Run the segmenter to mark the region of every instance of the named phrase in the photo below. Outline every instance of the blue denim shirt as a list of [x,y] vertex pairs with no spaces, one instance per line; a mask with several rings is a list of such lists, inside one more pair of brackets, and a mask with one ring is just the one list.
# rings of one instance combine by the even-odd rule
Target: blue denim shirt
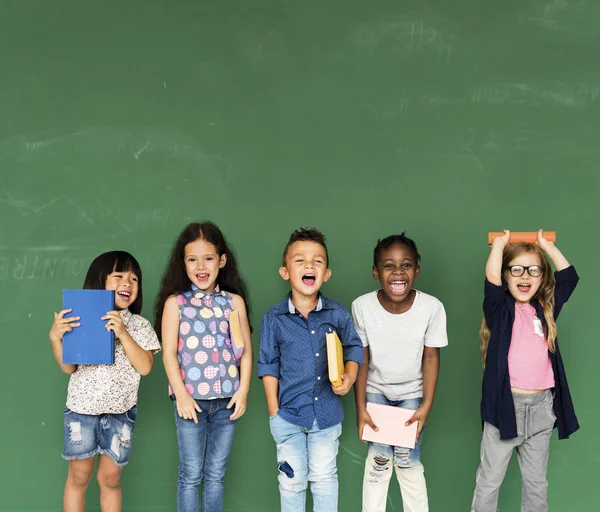
[[315,418],[320,429],[328,428],[342,422],[344,415],[340,397],[333,393],[328,373],[326,346],[326,333],[336,331],[343,345],[345,361],[354,361],[361,365],[363,358],[363,345],[354,328],[351,316],[341,304],[320,295],[317,306],[305,319],[293,306],[290,295],[266,312],[262,321],[260,333],[260,353],[258,365],[258,378],[269,375],[279,378],[279,414],[284,420],[307,429],[312,428]]
[[[501,439],[509,439],[517,437],[517,430],[514,405],[510,384],[510,377],[508,371],[508,358],[515,312],[515,300],[506,289],[506,282],[500,287],[485,280],[485,296],[483,307],[486,322],[491,331],[482,386],[481,416],[482,422],[488,422],[499,429]],[[567,438],[579,428],[567,382],[565,371],[557,340],[555,353],[549,353],[555,379],[554,398],[554,412],[557,418],[556,424],[559,439]],[[555,273],[554,314],[555,320],[575,288],[579,278],[573,266],[568,267]],[[533,299],[531,303],[535,308],[538,316],[546,329],[542,306]]]

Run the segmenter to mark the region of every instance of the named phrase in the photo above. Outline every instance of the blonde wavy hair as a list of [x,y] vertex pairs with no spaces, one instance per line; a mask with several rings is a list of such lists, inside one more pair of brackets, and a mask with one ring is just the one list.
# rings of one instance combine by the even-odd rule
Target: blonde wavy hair
[[[515,258],[524,253],[533,253],[538,255],[541,263],[544,267],[540,286],[532,299],[537,300],[543,308],[544,316],[547,327],[546,334],[549,352],[555,353],[556,347],[555,343],[557,335],[557,329],[554,317],[554,296],[555,282],[552,269],[549,261],[545,254],[536,244],[524,243],[515,243],[506,246],[503,253],[502,267],[503,269]],[[485,320],[484,315],[479,333],[481,341],[480,351],[484,368],[486,359],[491,332]]]

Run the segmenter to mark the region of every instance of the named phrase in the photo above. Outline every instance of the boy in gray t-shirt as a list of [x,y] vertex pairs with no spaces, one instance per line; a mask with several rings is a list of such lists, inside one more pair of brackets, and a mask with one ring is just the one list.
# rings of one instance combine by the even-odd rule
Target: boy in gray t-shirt
[[400,486],[404,508],[413,512],[427,512],[429,508],[423,467],[420,461],[421,432],[426,422],[432,405],[440,367],[439,348],[447,345],[446,318],[444,307],[437,298],[412,288],[420,272],[420,256],[414,242],[403,234],[380,239],[374,251],[373,277],[380,282],[381,288],[358,298],[351,304],[355,328],[364,344],[364,363],[359,370],[355,384],[355,392],[359,433],[360,438],[365,424],[377,429],[365,408],[367,402],[389,405],[416,410],[408,424],[418,421],[417,442],[414,449],[369,443],[363,483],[363,512],[385,512],[389,484],[394,467]]

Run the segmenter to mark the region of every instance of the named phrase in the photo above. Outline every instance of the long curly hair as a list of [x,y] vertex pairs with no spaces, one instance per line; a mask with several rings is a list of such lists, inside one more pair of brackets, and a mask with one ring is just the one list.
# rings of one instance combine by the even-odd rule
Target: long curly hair
[[186,246],[190,243],[200,240],[210,243],[214,245],[218,256],[226,255],[226,265],[219,270],[216,282],[221,290],[240,295],[245,303],[250,323],[251,310],[247,287],[239,272],[237,261],[235,255],[229,246],[221,230],[213,223],[209,221],[199,223],[191,223],[185,227],[176,240],[171,252],[168,264],[162,278],[159,292],[155,304],[154,326],[158,336],[161,337],[162,317],[165,301],[172,295],[190,290],[191,282],[187,275],[184,260]]
[[[556,349],[557,326],[554,317],[554,296],[555,282],[550,262],[542,250],[536,244],[524,243],[515,243],[506,246],[503,253],[502,268],[505,268],[515,258],[524,253],[533,253],[537,255],[544,268],[540,285],[532,300],[537,300],[543,309],[546,328],[546,335],[549,351],[554,353]],[[484,316],[481,325],[479,334],[481,341],[480,351],[484,368],[488,349],[491,332],[487,324]]]

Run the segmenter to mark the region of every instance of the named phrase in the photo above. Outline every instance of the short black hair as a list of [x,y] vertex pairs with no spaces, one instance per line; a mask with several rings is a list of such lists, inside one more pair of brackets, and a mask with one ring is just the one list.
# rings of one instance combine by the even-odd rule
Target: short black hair
[[123,251],[110,251],[102,254],[95,258],[88,269],[83,286],[84,289],[105,289],[107,277],[114,272],[131,272],[137,276],[138,280],[138,293],[135,301],[129,307],[130,312],[136,314],[141,314],[143,304],[142,281],[142,273],[141,268],[138,262],[130,253]]
[[291,234],[283,252],[282,262],[284,267],[286,264],[286,260],[289,248],[294,243],[300,241],[309,241],[314,242],[320,245],[325,249],[326,255],[326,260],[327,268],[329,265],[329,256],[325,236],[315,228],[308,228],[302,227],[296,230]]
[[381,251],[390,247],[396,244],[401,244],[406,246],[412,253],[418,265],[420,263],[421,257],[414,241],[406,236],[404,231],[400,234],[391,235],[383,239],[378,240],[377,244],[374,250],[373,263],[374,267],[378,266]]

